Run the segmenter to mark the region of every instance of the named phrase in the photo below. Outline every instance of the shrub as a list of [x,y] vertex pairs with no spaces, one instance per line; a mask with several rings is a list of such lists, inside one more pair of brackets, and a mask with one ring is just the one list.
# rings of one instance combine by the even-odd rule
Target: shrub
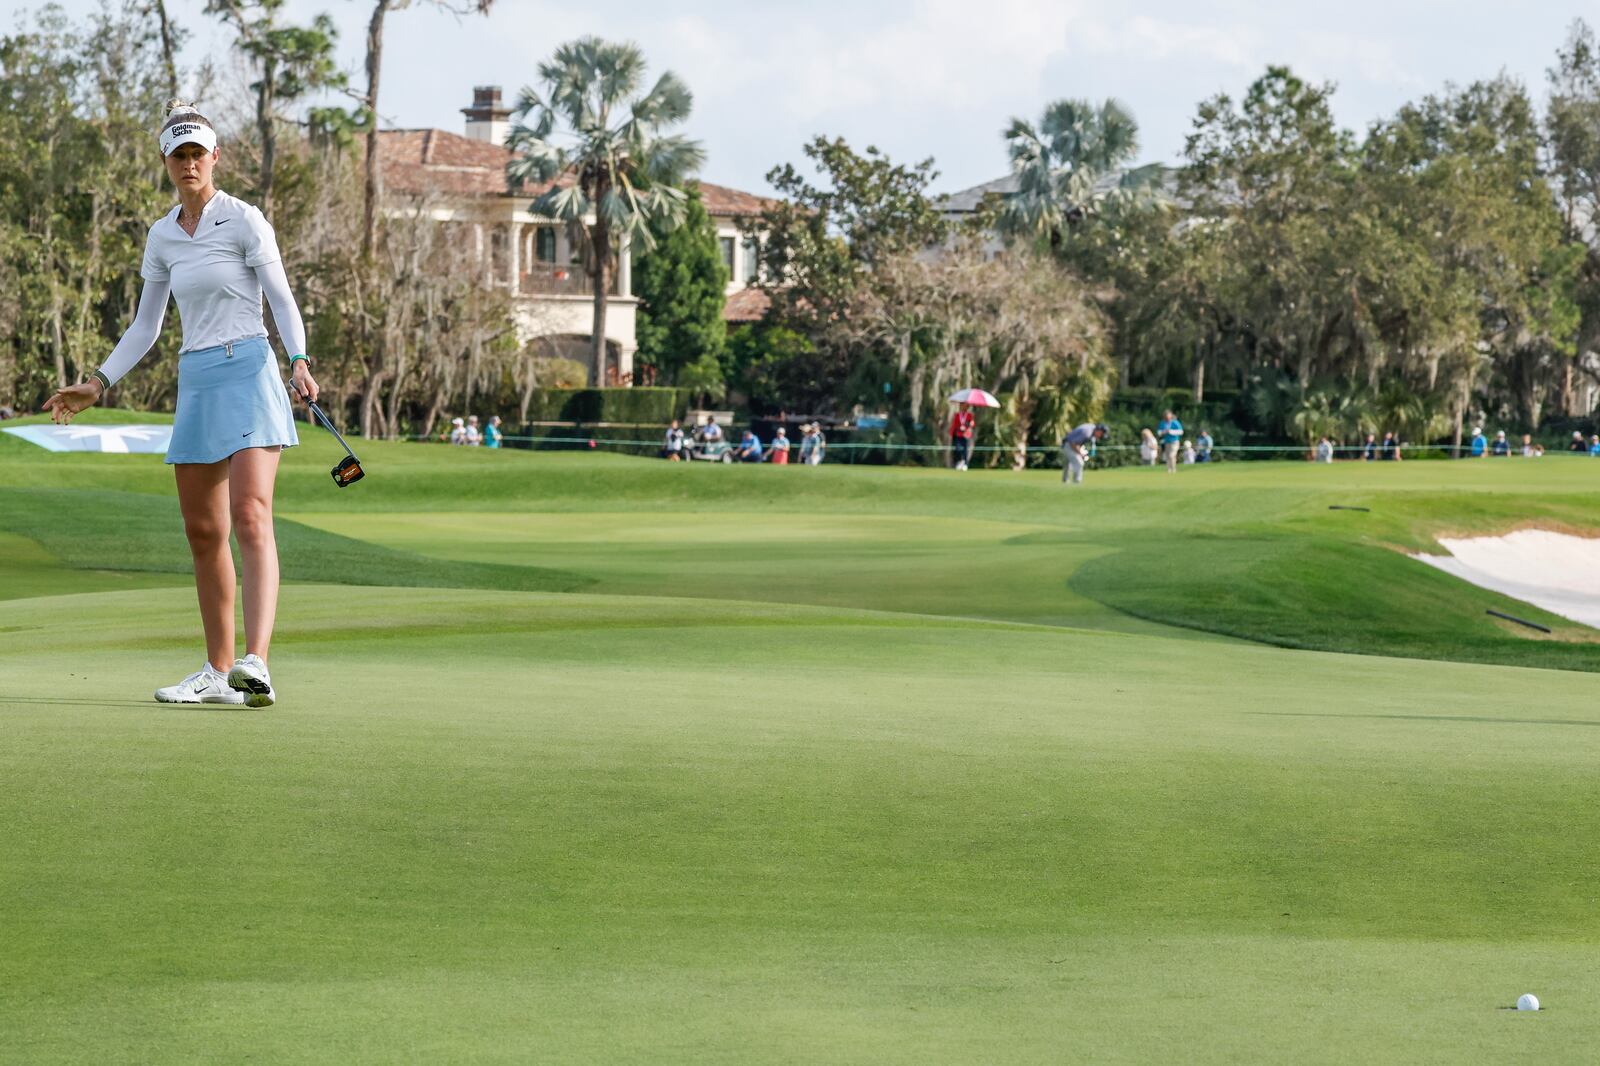
[[688,399],[686,390],[655,387],[620,387],[610,388],[535,389],[528,410],[529,422],[606,422],[663,425],[683,413]]

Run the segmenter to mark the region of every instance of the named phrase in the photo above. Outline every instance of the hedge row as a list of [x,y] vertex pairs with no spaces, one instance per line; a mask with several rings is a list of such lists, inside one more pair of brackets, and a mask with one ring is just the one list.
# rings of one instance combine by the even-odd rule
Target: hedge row
[[536,389],[528,408],[528,421],[533,422],[624,423],[665,424],[674,418],[681,418],[691,398],[690,390],[664,387],[618,387],[610,388]]

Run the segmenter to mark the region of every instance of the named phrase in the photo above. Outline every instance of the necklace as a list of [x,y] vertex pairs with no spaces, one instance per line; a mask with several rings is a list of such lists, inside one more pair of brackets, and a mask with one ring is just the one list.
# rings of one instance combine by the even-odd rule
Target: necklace
[[206,202],[202,204],[200,210],[192,214],[188,213],[185,207],[180,202],[180,209],[177,221],[182,226],[197,226],[205,207],[205,203],[209,203],[210,197],[207,197]]

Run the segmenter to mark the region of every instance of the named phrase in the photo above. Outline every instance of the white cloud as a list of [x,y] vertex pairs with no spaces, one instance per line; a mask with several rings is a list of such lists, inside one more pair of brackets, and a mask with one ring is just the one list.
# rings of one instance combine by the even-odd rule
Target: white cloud
[[1124,30],[1118,34],[1114,50],[1134,60],[1159,61],[1176,58],[1237,69],[1250,69],[1260,65],[1261,41],[1258,33],[1242,27],[1225,27],[1184,24],[1146,16],[1139,16],[1130,20]]
[[[578,6],[549,0],[497,0],[490,16],[454,20],[419,2],[390,15],[381,109],[398,124],[459,130],[474,84],[501,84],[511,97],[559,43],[583,34],[636,41],[656,72],[672,68],[690,84],[697,100],[687,133],[704,140],[711,155],[708,178],[758,187],[760,174],[816,133],[840,134],[857,144],[876,143],[902,160],[935,155],[952,185],[989,178],[1003,166],[997,135],[1008,115],[1036,115],[1049,99],[1120,97],[1135,110],[1150,157],[1173,159],[1197,102],[1219,90],[1236,94],[1270,62],[1288,63],[1305,77],[1339,83],[1335,113],[1354,127],[1450,80],[1465,82],[1506,68],[1536,86],[1573,13],[1563,0],[1528,0],[1512,20],[1488,0],[1458,0],[1445,17],[1437,0],[1346,0],[1342,5],[1295,5],[1276,0],[1135,0],[1111,6],[1080,0],[811,0],[802,6],[745,0],[597,0]],[[326,10],[341,27],[341,61],[359,85],[369,0],[289,0],[285,16],[298,22]],[[167,0],[172,17],[195,32],[186,63],[225,51],[227,36],[198,0]],[[98,9],[101,0],[61,0],[76,18]]]
[[1034,0],[992,0],[984,5],[952,0],[923,0],[876,24],[863,18],[848,32],[813,26],[789,27],[770,39],[775,53],[754,67],[775,85],[782,108],[795,119],[809,120],[863,108],[895,110],[955,109],[965,112],[1036,87],[1048,62],[1069,48],[1069,29],[1078,15],[1075,4]]
[[1427,80],[1397,56],[1393,41],[1371,39],[1337,32],[1301,35],[1295,51],[1303,56],[1307,71],[1319,79],[1328,78],[1337,80],[1340,73],[1354,72],[1362,79],[1377,85],[1392,86],[1410,91],[1428,87]]

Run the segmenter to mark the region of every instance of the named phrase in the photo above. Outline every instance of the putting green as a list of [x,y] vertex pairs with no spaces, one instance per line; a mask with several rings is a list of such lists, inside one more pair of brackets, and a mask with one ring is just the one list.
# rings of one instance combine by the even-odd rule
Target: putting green
[[[283,698],[271,711],[154,705],[147,692],[194,667],[197,630],[166,473],[141,460],[0,455],[0,642],[0,956],[2,1057],[20,1062],[751,1061],[1586,1061],[1600,1031],[1593,845],[1600,823],[1600,731],[1586,646],[1461,629],[1484,646],[1567,654],[1564,670],[1282,649],[1129,617],[1113,601],[1181,614],[1158,590],[1195,588],[1162,571],[1135,581],[1124,557],[1173,542],[1230,546],[1196,559],[1201,578],[1264,583],[1255,599],[1199,605],[1238,628],[1275,623],[1319,596],[1335,643],[1347,597],[1398,582],[1389,638],[1429,651],[1428,611],[1475,608],[1480,594],[1392,552],[1447,525],[1498,522],[1508,494],[1569,526],[1592,513],[1577,466],[1510,493],[1498,468],[1373,470],[1373,512],[1355,530],[1299,468],[1221,469],[1175,483],[1134,470],[1069,496],[1044,477],[909,471],[681,471],[599,457],[500,456],[372,445],[370,484],[335,494],[314,445],[289,458],[282,487],[287,547],[336,551],[350,583],[286,584],[272,664]],[[1272,584],[1266,576],[1309,572],[1320,551],[1343,561],[1331,576]],[[1531,1017],[1502,1009],[1529,990],[1549,1009]],[[96,564],[170,587],[115,587]],[[451,469],[463,490],[452,508],[441,494]],[[577,592],[505,584],[537,578]]]

